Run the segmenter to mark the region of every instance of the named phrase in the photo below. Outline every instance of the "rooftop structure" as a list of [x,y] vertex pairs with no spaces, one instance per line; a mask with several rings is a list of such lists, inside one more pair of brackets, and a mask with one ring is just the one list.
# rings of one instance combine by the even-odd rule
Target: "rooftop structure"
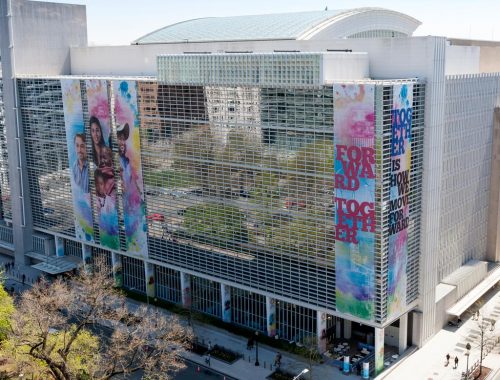
[[215,17],[195,19],[173,24],[152,32],[134,41],[135,44],[145,44],[199,42],[245,41],[278,40],[308,40],[321,39],[375,37],[409,37],[421,23],[417,20],[405,14],[381,8],[356,8],[344,10],[333,10],[272,14],[225,17]]

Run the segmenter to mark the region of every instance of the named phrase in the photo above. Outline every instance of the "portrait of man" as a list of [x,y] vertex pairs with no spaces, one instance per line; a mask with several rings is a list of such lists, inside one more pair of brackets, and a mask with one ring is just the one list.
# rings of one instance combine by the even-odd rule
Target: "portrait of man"
[[86,138],[84,133],[77,133],[74,138],[75,150],[77,158],[72,168],[72,172],[74,183],[81,189],[83,193],[89,193],[89,185],[88,166],[86,144]]
[[120,159],[122,161],[122,165],[126,164],[127,166],[129,161],[126,154],[127,154],[127,148],[126,141],[128,140],[130,132],[130,128],[128,123],[120,124],[117,128],[117,136],[118,144]]
[[130,135],[130,128],[128,123],[124,123],[117,126],[117,134],[118,148],[121,167],[120,169],[120,173],[124,190],[126,192],[140,196],[142,199],[142,195],[139,187],[137,183],[137,174],[135,169],[131,167],[130,160],[128,156],[128,152],[127,141]]

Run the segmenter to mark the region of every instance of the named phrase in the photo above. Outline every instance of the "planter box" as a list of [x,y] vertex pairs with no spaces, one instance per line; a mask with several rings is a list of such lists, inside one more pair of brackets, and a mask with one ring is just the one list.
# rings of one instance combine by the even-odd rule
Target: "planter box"
[[209,352],[212,358],[219,360],[228,364],[232,364],[237,361],[242,357],[240,354],[217,345],[215,345],[210,352]]

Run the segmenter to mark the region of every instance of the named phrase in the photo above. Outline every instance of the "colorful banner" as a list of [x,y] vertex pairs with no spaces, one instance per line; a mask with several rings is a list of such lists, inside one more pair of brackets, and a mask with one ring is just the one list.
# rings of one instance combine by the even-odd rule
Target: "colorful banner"
[[347,84],[345,85],[334,85],[334,136],[335,149],[334,153],[336,229],[335,234],[336,298],[336,310],[367,320],[374,320],[375,276],[374,266],[375,216],[375,139],[374,96],[374,85]]
[[384,344],[385,333],[383,328],[374,328],[375,344],[375,361],[374,365],[375,369],[375,374],[378,375],[383,371],[384,367]]
[[182,300],[182,304],[184,308],[191,308],[192,304],[191,303],[191,277],[189,274],[181,272],[181,278]]
[[88,103],[90,136],[91,137],[92,155],[94,166],[95,196],[95,203],[98,219],[100,244],[111,249],[120,249],[119,241],[118,214],[116,204],[116,183],[114,173],[114,168],[111,138],[111,122],[107,83],[105,80],[86,80],[85,83]]
[[225,284],[221,284],[222,302],[223,307],[222,314],[222,319],[224,322],[231,323],[232,318],[231,301],[231,288],[230,286]]
[[65,79],[61,80],[64,115],[70,173],[70,179],[73,201],[73,205],[75,221],[75,234],[76,238],[83,241],[92,242],[94,241],[93,221],[89,185],[89,165],[87,157],[87,142],[84,125],[80,83],[80,80]]
[[276,300],[273,298],[266,296],[266,310],[267,328],[267,332],[268,336],[273,337],[276,335]]
[[402,84],[393,86],[392,128],[391,151],[391,181],[389,211],[388,286],[388,295],[387,304],[388,318],[404,313],[406,306],[406,296],[407,276],[406,272],[408,247],[409,203],[411,156],[411,132],[412,118],[413,84]]
[[148,297],[153,298],[154,298],[156,294],[155,291],[155,280],[154,265],[146,262],[145,265],[145,275],[147,280],[146,293]]
[[115,284],[116,287],[122,287],[123,285],[123,276],[122,259],[121,255],[118,254],[114,252],[112,252],[112,267]]
[[135,81],[114,81],[113,86],[115,102],[115,111],[117,139],[120,159],[120,174],[122,179],[124,220],[127,252],[144,257],[148,255],[146,212],[144,198],[144,189],[141,158],[137,95],[137,85]]

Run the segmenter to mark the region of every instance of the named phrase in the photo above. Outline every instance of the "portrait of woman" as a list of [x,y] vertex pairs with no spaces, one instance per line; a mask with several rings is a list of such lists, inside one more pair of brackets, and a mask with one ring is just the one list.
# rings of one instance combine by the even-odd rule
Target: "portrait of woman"
[[91,116],[89,121],[91,137],[92,145],[92,153],[94,163],[98,168],[101,164],[101,159],[103,150],[106,146],[104,138],[101,124],[98,118],[94,116]]

